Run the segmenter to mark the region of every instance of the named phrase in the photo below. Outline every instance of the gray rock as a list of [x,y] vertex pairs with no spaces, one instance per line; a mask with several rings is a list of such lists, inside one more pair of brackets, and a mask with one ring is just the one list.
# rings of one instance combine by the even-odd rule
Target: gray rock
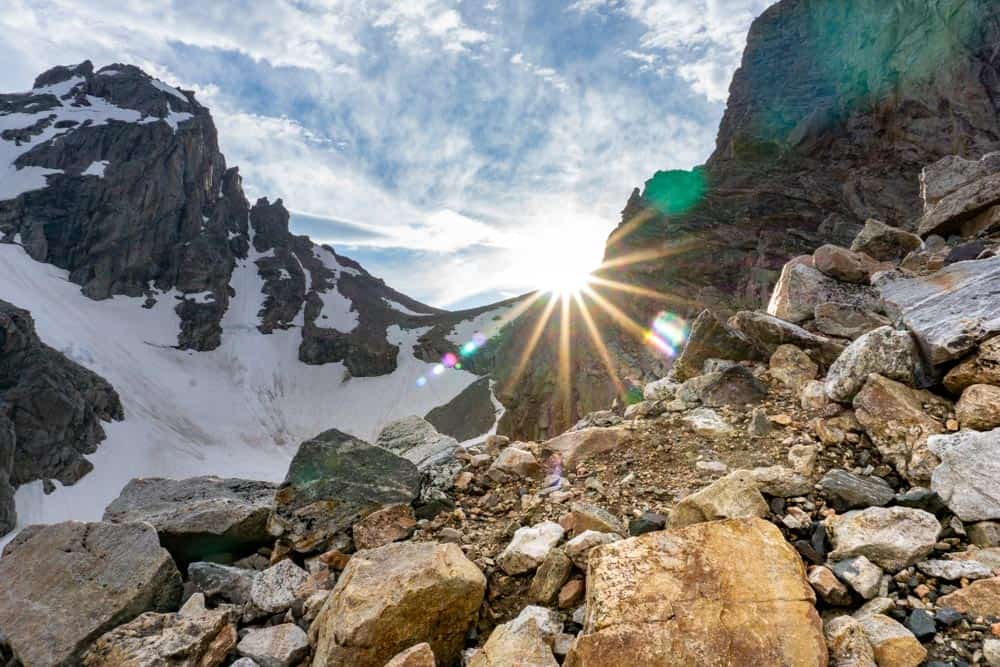
[[160,546],[154,529],[146,524],[119,524],[66,522],[37,529],[0,560],[0,625],[16,657],[26,665],[76,664],[88,646],[103,633],[147,611],[169,611],[176,608],[181,594],[181,577],[168,552]]
[[917,568],[923,573],[928,576],[951,581],[957,581],[963,579],[976,580],[994,577],[993,569],[981,563],[971,560],[938,560],[932,559],[917,563]]
[[782,344],[792,344],[806,351],[820,364],[826,366],[832,363],[844,349],[844,345],[827,337],[812,333],[796,325],[765,313],[753,311],[739,311],[729,321],[729,326],[739,331],[769,358]]
[[880,285],[879,289],[892,317],[902,321],[915,335],[930,362],[936,365],[958,358],[973,350],[979,343],[1000,331],[1000,256],[981,260],[960,262],[948,266],[929,276],[889,281]]
[[319,550],[336,534],[347,529],[361,517],[382,507],[413,502],[420,490],[421,476],[416,466],[408,460],[336,430],[331,430],[301,444],[276,495],[275,508],[268,521],[271,534],[288,540],[296,550],[304,553]]
[[986,432],[964,431],[952,434],[930,436],[926,446],[941,459],[941,463],[932,474],[931,487],[942,499],[951,511],[964,521],[969,522],[1000,519],[1000,457],[996,456],[1000,448],[1000,428]]
[[279,625],[263,628],[254,628],[249,630],[238,643],[237,650],[241,655],[252,659],[261,667],[294,667],[309,652],[309,643],[307,634],[295,624],[285,623]]
[[162,543],[178,561],[183,563],[227,555],[238,559],[273,541],[267,530],[267,518],[273,507],[276,485],[267,482],[213,477],[198,477],[181,480],[158,478],[140,478],[131,480],[104,512],[103,520],[114,523],[147,522],[155,527]]
[[309,574],[289,559],[285,559],[261,572],[254,577],[250,590],[251,601],[257,609],[272,614],[284,611],[292,605],[298,597],[297,589],[308,580]]
[[882,507],[889,504],[895,498],[895,493],[891,486],[883,479],[876,477],[858,475],[842,469],[834,469],[827,472],[819,483],[820,489],[830,500],[835,508],[840,511],[870,507]]
[[769,362],[769,369],[771,376],[793,391],[797,391],[808,382],[816,378],[818,371],[817,364],[797,346],[787,344],[779,346],[771,356]]
[[685,415],[682,420],[685,425],[696,433],[708,437],[722,437],[734,435],[736,431],[729,423],[722,419],[717,412],[709,408],[698,408]]
[[222,601],[242,606],[251,601],[251,590],[257,571],[206,562],[193,562],[188,567],[188,577],[191,585],[211,602]]
[[995,547],[1000,547],[1000,523],[992,521],[982,521],[967,527],[967,530],[970,541],[977,546],[986,548]]
[[643,396],[646,401],[668,401],[673,399],[680,384],[671,378],[667,377],[646,384],[643,391]]
[[894,573],[921,560],[932,551],[936,543],[941,527],[934,515],[921,510],[898,507],[885,508],[869,508],[831,517],[826,522],[827,530],[834,548],[829,557],[834,561],[857,556],[864,556],[887,571]]
[[756,481],[750,471],[738,470],[681,499],[670,512],[669,528],[673,530],[694,524],[725,519],[737,519],[766,516],[768,512],[768,505],[761,494]]
[[854,306],[838,303],[823,303],[816,306],[814,313],[816,329],[826,335],[853,340],[870,331],[891,324],[889,319],[877,313]]
[[715,358],[735,361],[759,359],[760,355],[745,337],[730,327],[708,310],[703,310],[692,324],[685,346],[671,367],[671,378],[682,382],[702,373],[703,365],[706,360]]
[[956,155],[946,156],[924,168],[920,175],[921,197],[924,203],[924,212],[929,212],[941,199],[974,182],[1000,170],[1000,153],[990,153],[977,160],[968,160]]
[[923,215],[918,225],[918,234],[924,236],[935,234],[945,236],[956,234],[970,236],[979,231],[973,225],[970,229],[967,224],[981,214],[1000,203],[1000,174],[993,174],[974,181],[945,196]]
[[809,494],[813,486],[808,478],[795,470],[782,466],[757,467],[749,472],[751,476],[757,485],[760,492],[770,496],[785,498]]
[[869,219],[862,230],[855,238],[850,249],[857,252],[862,252],[879,261],[900,261],[910,252],[921,247],[922,243],[918,236],[874,219]]
[[395,421],[384,427],[377,437],[375,444],[409,460],[422,469],[441,462],[451,456],[458,447],[458,442],[452,437],[440,434],[431,423],[417,416],[410,416]]
[[883,570],[864,556],[858,556],[833,563],[831,567],[835,575],[847,584],[866,600],[874,599],[878,594],[883,576]]
[[734,366],[721,372],[702,377],[710,378],[699,388],[698,397],[703,404],[709,407],[740,406],[757,403],[764,399],[768,392],[766,385],[756,378],[750,370],[742,366]]
[[875,373],[911,385],[915,384],[917,376],[916,368],[920,362],[916,345],[908,332],[895,330],[890,327],[883,327],[863,335],[851,343],[830,367],[826,382],[826,394],[832,400],[842,402],[850,401],[862,389],[870,374]]
[[510,575],[516,575],[533,570],[543,563],[550,552],[563,537],[564,529],[557,523],[550,521],[546,521],[536,525],[517,529],[511,541],[497,558],[497,562],[504,572]]
[[590,549],[621,540],[620,536],[614,533],[599,532],[592,530],[585,530],[567,542],[564,548],[566,554],[579,569],[586,572]]
[[785,265],[767,308],[768,314],[793,323],[800,323],[812,318],[816,307],[820,304],[834,302],[846,304],[873,311],[882,310],[878,292],[869,286],[840,282],[803,263],[794,261]]
[[764,437],[773,431],[774,427],[769,418],[765,409],[761,407],[753,409],[750,421],[748,425],[748,435],[752,438]]

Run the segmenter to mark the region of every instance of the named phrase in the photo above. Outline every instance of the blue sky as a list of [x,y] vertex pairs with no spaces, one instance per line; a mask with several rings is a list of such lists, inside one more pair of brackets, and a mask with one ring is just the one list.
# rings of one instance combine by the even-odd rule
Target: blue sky
[[578,0],[574,2],[511,0],[299,0],[294,2],[143,0],[4,0],[0,18],[0,48],[5,54],[0,91],[26,90],[37,73],[53,65],[92,59],[97,67],[117,61],[134,63],[168,82],[195,90],[200,101],[212,109],[227,162],[240,166],[249,197],[281,197],[293,214],[293,230],[332,244],[401,291],[439,307],[479,304],[536,288],[559,266],[595,265],[630,191],[660,168],[691,168],[710,154],[732,71],[737,66],[750,21],[771,3],[767,0]]

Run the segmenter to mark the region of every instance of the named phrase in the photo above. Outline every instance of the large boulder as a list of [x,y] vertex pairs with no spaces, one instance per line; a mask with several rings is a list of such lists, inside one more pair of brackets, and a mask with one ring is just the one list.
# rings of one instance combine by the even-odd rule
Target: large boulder
[[778,380],[788,388],[794,391],[798,391],[808,382],[815,379],[818,372],[818,368],[815,362],[797,346],[785,344],[779,346],[771,356],[769,362],[769,368],[771,376]]
[[965,587],[939,598],[937,602],[939,607],[946,607],[971,616],[990,617],[1000,617],[1000,576],[976,581]]
[[485,644],[475,654],[468,663],[468,667],[559,667],[543,630],[534,616],[522,613],[518,618],[496,627]]
[[702,374],[704,362],[709,359],[746,360],[759,359],[760,355],[745,337],[730,327],[708,310],[703,310],[692,324],[686,344],[671,367],[671,378],[682,382]]
[[813,317],[816,306],[822,303],[835,302],[853,305],[863,309],[877,311],[881,309],[878,292],[869,286],[845,283],[825,275],[817,269],[800,262],[789,262],[784,268],[772,295],[767,308],[768,314],[793,323],[801,323]]
[[916,344],[908,332],[895,330],[887,326],[867,333],[853,341],[830,367],[826,382],[826,393],[831,400],[842,402],[850,401],[860,390],[872,373],[911,385],[916,382],[918,365],[920,360]]
[[345,531],[360,518],[386,506],[411,503],[420,491],[421,476],[415,464],[383,448],[374,446],[336,430],[331,430],[301,444],[275,497],[275,506],[267,524],[272,535],[286,539],[296,551],[309,552],[320,550],[338,533]]
[[989,430],[1000,426],[1000,387],[986,384],[976,384],[968,387],[964,390],[956,406],[956,416],[960,424],[964,428],[979,430]]
[[922,243],[918,236],[874,219],[869,219],[851,244],[851,251],[862,252],[879,261],[898,261],[903,259],[908,253],[921,247]]
[[957,396],[972,385],[981,384],[1000,386],[1000,336],[996,336],[983,342],[975,353],[964,359],[949,371],[944,378],[944,383],[947,389]]
[[1000,153],[990,153],[977,160],[969,160],[956,155],[946,156],[924,168],[920,175],[921,197],[924,203],[925,212],[929,212],[943,198],[972,183],[1000,170]]
[[759,491],[757,482],[749,471],[740,470],[723,477],[704,488],[680,500],[670,513],[669,524],[670,528],[675,529],[698,523],[723,519],[734,519],[766,516],[768,512],[768,505]]
[[859,622],[874,652],[876,663],[881,667],[918,667],[923,664],[927,656],[927,651],[916,637],[903,625],[891,618],[882,614],[872,614],[860,618]]
[[458,441],[453,437],[439,433],[431,423],[418,416],[410,416],[392,422],[383,428],[378,435],[375,444],[391,451],[411,461],[421,469],[442,462],[452,455],[458,447]]
[[740,311],[730,318],[728,324],[749,339],[765,356],[770,357],[781,344],[792,344],[804,350],[822,366],[829,366],[840,354],[844,348],[843,344],[827,337],[812,333],[792,323],[765,313],[754,311]]
[[854,397],[855,416],[884,458],[895,466],[898,472],[911,481],[921,483],[929,481],[938,459],[927,447],[927,440],[930,436],[944,432],[943,422],[951,410],[951,403],[928,391],[918,390],[878,375],[871,375],[860,392]]
[[777,664],[826,667],[827,654],[813,591],[807,582],[800,557],[772,524],[758,519],[707,522],[676,531],[654,532],[597,548],[591,553],[588,573],[586,614],[583,628],[564,663],[566,667],[634,667],[638,665],[670,665],[679,667]]
[[160,546],[155,530],[148,524],[122,524],[65,522],[39,528],[8,550],[0,563],[0,627],[16,657],[25,665],[55,665],[78,662],[86,648],[105,632],[148,611],[170,611],[177,608],[181,593],[181,577],[168,552]]
[[294,623],[285,623],[265,628],[255,628],[248,631],[239,642],[237,649],[240,655],[250,658],[261,667],[293,667],[299,664],[302,658],[309,652],[309,642],[306,633]]
[[891,268],[892,264],[880,264],[865,254],[851,251],[835,245],[827,244],[817,249],[813,254],[815,268],[822,273],[832,278],[849,283],[867,283],[873,272],[882,269]]
[[915,335],[929,361],[936,365],[959,358],[975,349],[979,343],[1000,332],[1000,255],[986,259],[953,263],[929,276],[885,281],[878,286],[891,317],[902,321]]
[[1000,172],[974,181],[945,196],[926,212],[919,222],[917,233],[924,237],[934,234],[945,236],[956,234],[964,236],[972,236],[983,230],[979,220],[980,216],[1000,204]]
[[560,454],[565,470],[573,470],[579,463],[595,456],[618,449],[626,441],[628,434],[627,430],[612,427],[608,428],[592,427],[565,433],[542,443],[542,458],[547,458],[554,454]]
[[271,542],[267,529],[267,519],[274,505],[275,484],[258,481],[212,477],[198,477],[189,479],[140,478],[131,480],[104,512],[103,520],[114,523],[147,522],[153,525],[162,543],[178,561],[183,563],[228,556],[240,558]]
[[1000,518],[1000,428],[986,432],[964,431],[953,434],[932,436],[928,441],[928,448],[941,459],[941,463],[932,474],[931,487],[942,499],[951,511],[964,521],[973,522]]
[[814,325],[817,330],[825,335],[854,340],[872,330],[891,324],[890,320],[881,314],[855,306],[837,303],[818,304],[814,312]]
[[767,387],[747,368],[737,365],[726,369],[718,373],[709,374],[710,379],[699,387],[698,397],[703,404],[710,407],[733,406],[741,406],[760,402],[767,394]]
[[486,578],[455,544],[411,543],[391,544],[377,549],[359,552],[352,557],[320,613],[309,629],[309,635],[315,648],[313,667],[381,667],[400,652],[418,643],[428,642],[441,665],[457,664],[463,647],[466,633],[474,621],[485,592]]
[[[184,667],[215,667],[222,664],[237,642],[236,615],[232,608],[206,609],[204,596],[194,595],[178,613],[162,613],[148,612],[100,637],[82,658],[84,667],[151,667],[155,666]],[[279,667],[272,665],[263,665],[260,667]]]
[[896,572],[921,560],[933,550],[942,527],[933,514],[917,509],[901,507],[882,508],[875,507],[833,516],[827,519],[826,525],[834,550],[829,556],[834,561],[857,556],[864,556],[874,563],[891,572]]
[[545,521],[532,526],[518,528],[511,540],[497,558],[497,562],[503,571],[509,575],[521,574],[535,569],[543,563],[552,549],[559,543],[565,532],[561,525],[552,521]]

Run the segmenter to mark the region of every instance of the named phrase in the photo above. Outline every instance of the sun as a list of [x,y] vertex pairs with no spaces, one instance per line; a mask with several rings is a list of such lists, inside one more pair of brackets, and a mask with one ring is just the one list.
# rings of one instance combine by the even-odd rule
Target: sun
[[591,284],[594,272],[600,266],[603,247],[580,235],[569,232],[546,243],[540,243],[534,248],[529,261],[532,281],[539,291],[565,297],[570,297],[579,294]]

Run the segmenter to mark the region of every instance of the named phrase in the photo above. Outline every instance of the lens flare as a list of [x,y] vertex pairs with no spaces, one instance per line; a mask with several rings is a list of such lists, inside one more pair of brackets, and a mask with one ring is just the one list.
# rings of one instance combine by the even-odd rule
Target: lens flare
[[686,320],[673,313],[662,311],[654,319],[651,327],[644,336],[646,342],[657,350],[670,357],[676,356],[678,348],[682,346],[687,337],[688,329]]
[[450,352],[443,355],[441,363],[444,367],[449,368],[454,368],[458,362],[457,356],[453,353]]

